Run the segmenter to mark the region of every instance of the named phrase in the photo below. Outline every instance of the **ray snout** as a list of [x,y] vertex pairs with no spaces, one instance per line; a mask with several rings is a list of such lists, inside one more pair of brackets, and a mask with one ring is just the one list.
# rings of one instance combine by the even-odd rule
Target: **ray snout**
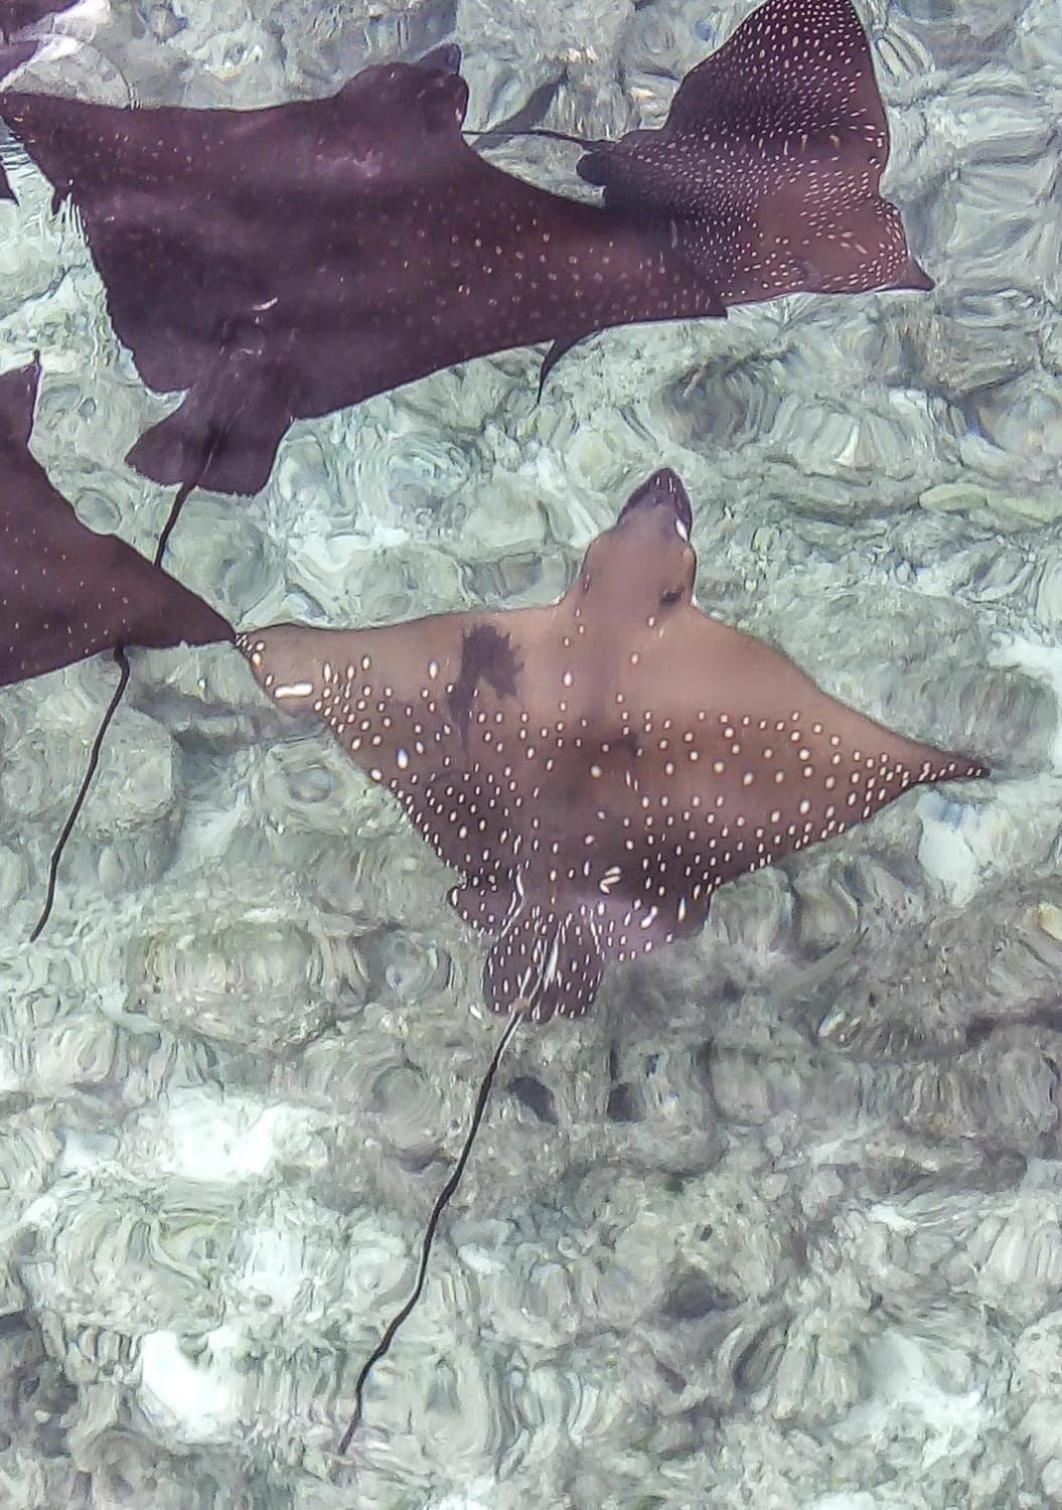
[[619,523],[633,514],[657,508],[667,508],[676,520],[683,525],[687,539],[692,528],[692,509],[689,497],[679,475],[670,468],[662,468],[655,472],[631,494],[619,517]]

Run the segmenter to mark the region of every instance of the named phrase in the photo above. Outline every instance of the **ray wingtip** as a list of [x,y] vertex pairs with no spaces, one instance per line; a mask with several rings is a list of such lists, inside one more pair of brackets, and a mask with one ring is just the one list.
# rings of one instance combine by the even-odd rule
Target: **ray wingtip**
[[913,257],[908,258],[894,286],[898,288],[925,292],[929,292],[935,289],[937,283]]
[[993,773],[989,765],[973,757],[952,752],[942,755],[931,767],[932,774],[929,779],[935,781],[981,780],[990,777]]

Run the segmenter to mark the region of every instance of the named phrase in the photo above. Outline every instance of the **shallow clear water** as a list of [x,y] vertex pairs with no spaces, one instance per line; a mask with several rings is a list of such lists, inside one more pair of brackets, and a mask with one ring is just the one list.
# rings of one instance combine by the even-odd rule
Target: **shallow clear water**
[[[497,1029],[477,1009],[482,950],[446,904],[450,875],[324,735],[290,732],[229,649],[143,653],[64,867],[55,918],[30,949],[49,854],[114,676],[105,657],[0,694],[0,1315],[0,1503],[21,1507],[623,1507],[890,1510],[1053,1505],[1062,1493],[1062,1166],[1058,1155],[1062,857],[1062,351],[1059,165],[1062,29],[1052,0],[861,0],[894,138],[887,183],[936,291],[782,300],[709,321],[610,331],[568,355],[536,404],[536,352],[483,359],[289,432],[267,488],[247,502],[194,493],[173,541],[169,568],[239,621],[377,622],[456,606],[548,602],[637,481],[660,464],[677,468],[693,497],[701,605],[784,648],[830,691],[913,736],[985,756],[992,782],[911,794],[848,836],[725,889],[703,934],[631,969],[611,969],[591,1017],[518,1035],[418,1310],[370,1385],[355,1478],[337,1476],[333,1450],[360,1363],[409,1289],[425,1216],[453,1161]],[[552,88],[552,126],[598,136],[661,120],[677,80],[750,6],[472,0],[401,7],[205,0],[137,5],[91,1],[54,25],[78,44],[36,67],[37,82],[102,102],[250,106],[330,93],[367,61],[459,40],[474,126],[507,120]],[[117,343],[80,229],[32,166],[12,173],[20,205],[0,204],[0,368],[43,354],[34,454],[87,521],[150,549],[172,498],[119,460],[165,408]],[[525,140],[495,155],[543,183],[568,183],[572,149]]]

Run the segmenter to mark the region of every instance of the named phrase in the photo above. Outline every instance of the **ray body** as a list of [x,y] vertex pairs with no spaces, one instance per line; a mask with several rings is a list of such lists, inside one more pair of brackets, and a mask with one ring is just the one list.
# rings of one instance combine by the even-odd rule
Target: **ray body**
[[689,503],[679,478],[665,469],[634,492],[615,526],[590,545],[577,581],[556,605],[509,612],[464,612],[363,631],[321,630],[285,625],[237,636],[262,686],[282,707],[317,712],[356,762],[397,797],[429,844],[463,879],[450,898],[466,921],[495,936],[485,969],[485,998],[500,1013],[523,1001],[534,1020],[581,1015],[592,1004],[607,960],[626,962],[703,926],[714,892],[729,880],[846,830],[922,782],[986,774],[977,762],[903,738],[829,696],[782,654],[702,613],[692,602],[695,567]]
[[727,306],[794,292],[850,293],[889,287],[932,288],[932,282],[910,255],[899,211],[878,192],[889,151],[889,131],[867,39],[851,0],[765,0],[715,53],[684,77],[662,129],[633,131],[614,143],[598,143],[576,165],[581,177],[604,188],[606,205],[673,226],[675,247],[719,290]]
[[232,627],[206,603],[117,537],[96,533],[81,522],[69,503],[57,492],[28,449],[39,377],[38,363],[0,375],[0,686],[26,680],[98,653],[131,645],[159,647],[231,639]]
[[234,493],[255,493],[267,480],[278,443],[293,418],[322,415],[474,356],[534,342],[566,340],[616,323],[724,313],[714,286],[672,250],[664,227],[542,191],[490,165],[467,145],[461,133],[468,94],[452,47],[421,63],[376,66],[361,72],[332,98],[248,111],[113,108],[15,92],[0,95],[0,115],[55,187],[56,200],[73,199],[107,292],[110,317],[149,387],[188,392],[178,411],[139,440],[129,459],[160,483],[196,483]]

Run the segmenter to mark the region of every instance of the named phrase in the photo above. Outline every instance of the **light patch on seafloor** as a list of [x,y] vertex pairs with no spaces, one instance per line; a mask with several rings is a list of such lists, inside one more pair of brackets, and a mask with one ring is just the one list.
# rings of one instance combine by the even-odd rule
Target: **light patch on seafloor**
[[373,1214],[353,1219],[349,1234],[346,1269],[343,1282],[343,1298],[360,1312],[374,1316],[381,1302],[389,1299],[406,1284],[413,1271],[412,1249],[399,1234],[384,1227]]
[[986,831],[998,838],[1001,825],[1000,815],[994,810],[978,808],[949,798],[939,791],[931,790],[923,793],[918,801],[917,814],[923,828],[917,857],[924,870],[943,887],[952,902],[959,907],[965,905],[976,895],[987,858],[983,853]]
[[53,23],[61,21],[66,22],[75,20],[97,26],[101,25],[110,20],[112,11],[110,0],[77,0],[76,4],[51,18]]
[[[441,1499],[432,1503],[428,1510],[490,1510],[487,1502],[462,1493],[450,1493]],[[485,1490],[491,1486],[484,1485]]]
[[310,1277],[304,1261],[305,1243],[301,1234],[290,1231],[281,1232],[270,1228],[260,1228],[250,1234],[247,1240],[246,1261],[239,1281],[246,1291],[268,1296],[278,1309],[295,1301]]
[[57,1165],[57,1173],[63,1175],[89,1172],[105,1160],[113,1157],[116,1141],[114,1134],[101,1134],[71,1126],[60,1126],[59,1131],[62,1141],[62,1153]]
[[870,1207],[868,1213],[869,1218],[884,1225],[891,1231],[901,1233],[909,1233],[917,1230],[917,1223],[888,1203],[880,1202]]
[[265,1174],[292,1145],[303,1146],[317,1120],[313,1113],[280,1103],[270,1105],[247,1096],[227,1095],[208,1090],[194,1089],[170,1093],[156,1110],[142,1118],[137,1128],[136,1157],[140,1166],[153,1165],[162,1172],[192,1180],[229,1183]]
[[[998,783],[991,803],[958,802],[943,791],[931,788],[920,795],[917,812],[923,830],[917,857],[928,874],[941,884],[954,906],[965,906],[975,897],[984,875],[1021,862],[1021,851],[1025,846],[1028,814],[1058,809],[1057,781],[1045,773],[1033,779]],[[1055,695],[1058,719],[1049,757],[1051,771],[1062,774],[1062,646],[1049,646],[1017,635],[1003,638],[989,659],[992,666],[1019,670],[1048,686]]]
[[1058,830],[1057,814],[1062,806],[1062,790],[1057,776],[1051,773],[1004,781],[978,789],[987,796],[991,792],[990,800],[957,800],[944,788],[928,788],[921,791],[915,811],[923,829],[917,857],[925,872],[941,886],[952,904],[961,908],[972,901],[986,879],[1040,864],[1048,858]]
[[853,1409],[838,1428],[838,1437],[853,1440],[869,1436],[880,1441],[909,1435],[912,1422],[920,1421],[924,1432],[921,1467],[926,1470],[945,1457],[970,1454],[988,1421],[982,1390],[975,1388],[962,1393],[947,1392],[936,1380],[932,1363],[916,1339],[891,1329],[870,1342],[867,1349],[867,1367],[874,1394]]
[[222,1326],[203,1337],[203,1353],[194,1361],[182,1347],[176,1332],[162,1329],[145,1335],[142,1344],[140,1402],[146,1414],[176,1433],[183,1442],[201,1444],[228,1440],[238,1416],[238,1377],[233,1366],[239,1350],[239,1337],[233,1328]]
[[865,1491],[843,1492],[825,1494],[809,1503],[805,1510],[877,1510],[878,1502],[872,1493]]
[[0,1043],[0,1095],[6,1095],[16,1092],[22,1088],[23,1079],[15,1063],[13,1055],[8,1043]]

